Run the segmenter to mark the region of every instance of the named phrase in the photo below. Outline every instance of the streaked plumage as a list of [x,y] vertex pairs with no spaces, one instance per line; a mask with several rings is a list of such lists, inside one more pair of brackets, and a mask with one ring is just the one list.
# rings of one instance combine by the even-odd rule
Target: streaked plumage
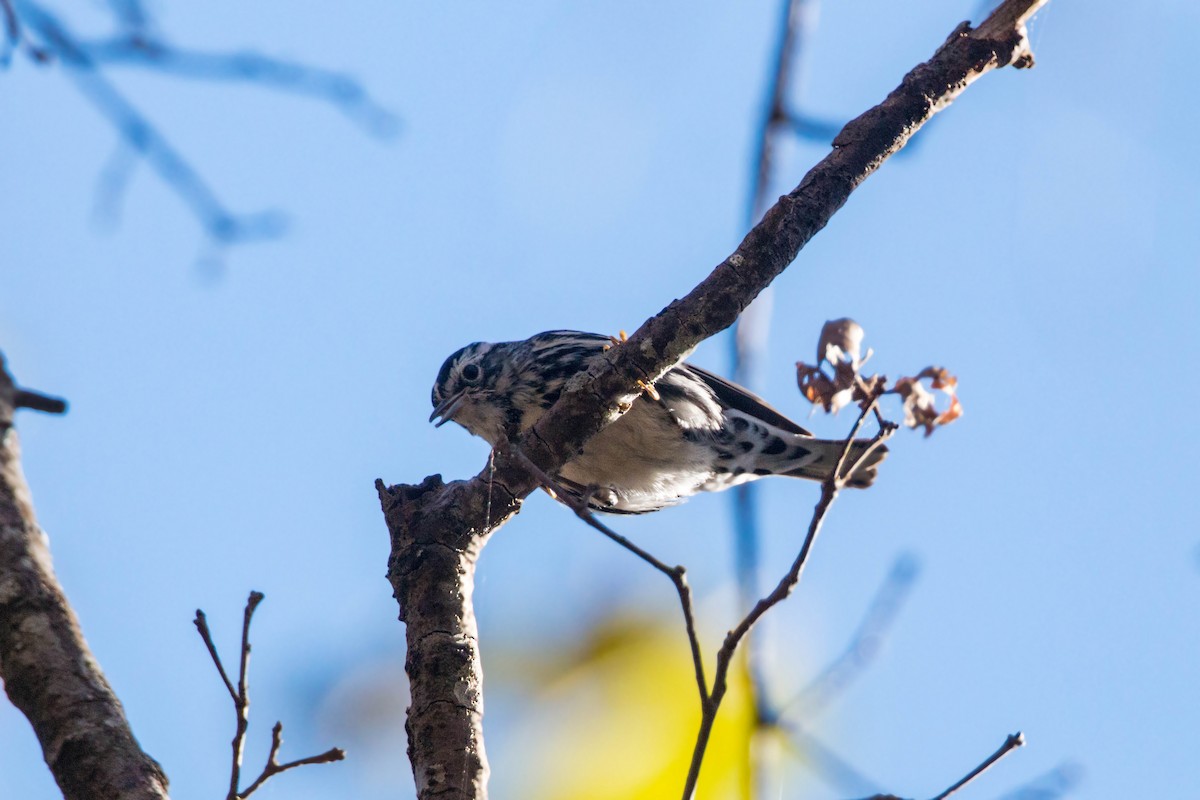
[[[675,504],[700,491],[717,491],[770,474],[824,480],[833,469],[844,443],[818,439],[747,390],[700,368],[682,362],[655,382],[658,400],[643,393],[626,413],[591,439],[578,457],[564,466],[556,477],[568,490],[582,494],[590,489],[593,508],[614,513],[644,513]],[[597,334],[561,330],[542,333],[520,342],[472,343],[445,360],[432,390],[433,419],[452,420],[494,445],[529,429],[558,398],[566,382],[600,356],[611,339]],[[847,485],[869,486],[887,449],[880,446],[855,473]],[[867,445],[857,441],[850,455],[851,462]]]

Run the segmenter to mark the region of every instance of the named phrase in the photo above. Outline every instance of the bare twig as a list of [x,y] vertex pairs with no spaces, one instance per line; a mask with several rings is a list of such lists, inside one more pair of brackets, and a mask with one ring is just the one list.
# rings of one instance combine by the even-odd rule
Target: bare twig
[[676,588],[680,601],[693,662],[694,672],[701,703],[705,704],[709,700],[708,686],[704,671],[701,645],[697,629],[691,590],[686,577],[686,569],[681,565],[669,566],[622,535],[617,533],[602,523],[588,507],[589,496],[578,497],[565,489],[552,477],[543,471],[518,447],[510,442],[507,448],[539,478],[544,486],[554,491],[556,499],[569,507],[584,522],[668,577]]
[[244,610],[239,663],[239,673],[236,688],[228,675],[218,654],[204,612],[197,609],[194,623],[212,659],[233,702],[237,721],[235,735],[232,741],[232,759],[230,785],[226,800],[243,800],[273,776],[290,769],[308,764],[331,763],[345,758],[344,750],[334,747],[324,753],[279,765],[277,758],[282,741],[282,723],[277,721],[272,732],[272,743],[265,766],[259,776],[243,792],[238,790],[246,734],[248,730],[249,697],[248,692],[248,670],[251,647],[249,640],[249,631],[254,612],[265,596],[261,592],[251,591]]
[[236,704],[239,699],[237,691],[227,675],[222,662],[218,654],[208,626],[206,616],[202,610],[197,609],[194,623],[227,689],[232,700]]
[[[513,454],[536,476],[555,499],[567,506],[584,522],[670,578],[675,586],[681,601],[702,709],[711,707],[714,720],[720,701],[713,703],[704,672],[701,648],[696,623],[690,588],[686,581],[686,569],[682,566],[669,566],[599,520],[589,507],[590,495],[580,496],[563,487],[551,476],[545,473],[517,447],[509,442],[504,450]],[[851,767],[808,734],[797,727],[789,727],[777,722],[773,725],[798,739],[804,739],[806,747],[823,754],[822,766],[828,767],[842,779],[852,774],[860,784],[866,781]],[[840,467],[863,421],[875,409],[873,404],[862,412],[862,417],[854,429],[839,462]],[[849,474],[873,452],[868,447],[845,473]],[[876,444],[896,429],[888,424],[872,442]]]
[[248,670],[251,647],[249,641],[249,631],[254,611],[264,598],[263,593],[251,591],[244,610],[239,665],[239,675],[235,705],[237,720],[235,736],[232,742],[233,753],[231,770],[230,791],[227,800],[238,800],[238,787],[240,780],[240,771],[244,748],[244,741],[248,726],[249,699],[248,694]]
[[1012,751],[1024,745],[1025,741],[1022,732],[1009,735],[1003,745],[994,753],[959,781],[937,796],[932,800],[944,800],[956,793]]
[[[933,800],[945,800],[974,780],[1005,756],[1014,750],[1024,745],[1024,735],[1019,732],[1008,736],[1004,744],[994,753],[986,759],[963,778],[942,793],[931,799]],[[896,796],[889,794],[876,794],[864,800],[902,800]]]
[[[823,483],[821,495],[815,508],[802,546],[791,567],[772,592],[760,600],[727,635],[717,655],[715,673],[708,700],[702,704],[702,716],[683,793],[684,800],[693,797],[710,736],[722,700],[727,690],[727,678],[730,665],[740,643],[758,621],[773,607],[788,597],[798,583],[828,511],[844,484],[845,477],[864,461],[862,457],[855,459],[847,471],[846,464],[855,439],[878,400],[877,395],[861,411],[845,443],[834,469]],[[885,427],[872,439],[875,443],[889,438],[893,429]]]
[[803,757],[800,763],[839,791],[846,793],[874,791],[875,782],[868,780],[862,773],[796,720],[797,712],[792,709],[799,704],[806,719],[818,712],[846,688],[876,656],[880,649],[880,643],[897,614],[915,579],[918,563],[912,555],[902,555],[896,559],[890,572],[882,583],[850,642],[839,657],[832,662],[796,697],[776,706],[764,704],[759,711],[759,729],[780,736],[789,748]]
[[271,777],[296,767],[311,764],[331,763],[345,759],[345,752],[340,748],[335,747],[321,754],[291,761],[281,765],[277,760],[277,755],[282,743],[282,722],[277,722],[272,730],[272,741],[266,765],[257,779],[240,794],[239,798],[243,799],[249,796]]

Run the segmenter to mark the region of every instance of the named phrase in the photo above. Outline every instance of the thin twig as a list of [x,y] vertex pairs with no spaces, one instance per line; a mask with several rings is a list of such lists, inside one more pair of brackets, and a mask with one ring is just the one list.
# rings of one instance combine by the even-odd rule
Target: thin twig
[[682,565],[669,566],[625,537],[612,530],[598,520],[588,507],[589,495],[578,497],[561,487],[557,481],[538,467],[515,443],[508,442],[509,449],[531,472],[546,487],[554,491],[556,498],[570,509],[582,520],[668,577],[676,588],[680,601],[691,651],[696,682],[702,705],[709,701],[708,686],[704,671],[702,653],[695,618],[692,594],[686,576],[686,570]]
[[345,759],[345,752],[340,748],[335,747],[321,754],[291,761],[281,765],[277,760],[277,756],[282,743],[282,722],[277,722],[272,730],[272,742],[268,757],[267,762],[258,778],[239,795],[239,800],[243,800],[248,797],[266,781],[275,775],[293,768],[309,764],[331,763]]
[[[830,507],[844,484],[843,470],[857,435],[878,401],[877,394],[863,408],[844,445],[835,467],[822,485],[822,493],[814,510],[805,539],[798,554],[791,567],[772,592],[758,602],[733,630],[728,633],[717,655],[714,679],[707,702],[702,704],[702,716],[682,797],[687,800],[694,795],[707,746],[720,704],[727,690],[728,671],[734,655],[740,643],[758,621],[773,607],[789,596],[799,581],[814,543]],[[891,436],[892,429],[884,427],[873,440],[879,442]],[[845,474],[850,474],[864,461],[860,456]]]
[[202,610],[197,609],[194,624],[203,640],[214,663],[234,703],[238,703],[238,694],[226,672],[217,651],[207,624],[206,616]]
[[944,800],[957,792],[976,778],[1012,751],[1024,745],[1025,741],[1022,733],[1018,732],[1008,736],[1004,744],[993,754],[959,781],[937,796],[932,800]]
[[229,677],[217,652],[204,612],[197,609],[194,623],[234,703],[237,724],[232,746],[233,752],[229,790],[225,800],[243,800],[274,775],[305,764],[329,763],[344,759],[345,751],[335,747],[321,754],[282,764],[278,763],[277,757],[282,741],[282,723],[277,721],[272,732],[272,743],[266,764],[260,774],[246,790],[239,792],[240,775],[246,734],[248,729],[249,698],[248,693],[248,670],[251,647],[249,639],[249,632],[254,612],[265,596],[260,592],[251,590],[244,610],[238,680],[236,687]]
[[264,597],[263,593],[251,591],[244,611],[237,695],[235,702],[237,721],[235,736],[232,742],[233,752],[231,770],[230,789],[226,800],[238,800],[239,796],[240,770],[243,756],[245,735],[248,729],[249,700],[248,693],[248,671],[250,650],[249,633],[253,613]]

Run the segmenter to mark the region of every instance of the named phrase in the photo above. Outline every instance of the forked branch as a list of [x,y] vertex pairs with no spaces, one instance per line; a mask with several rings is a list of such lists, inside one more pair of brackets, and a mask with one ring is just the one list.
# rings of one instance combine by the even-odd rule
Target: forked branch
[[822,484],[820,497],[816,505],[800,550],[788,571],[769,594],[762,598],[727,635],[717,655],[715,673],[711,690],[701,709],[701,720],[683,793],[684,800],[694,796],[709,739],[722,701],[728,688],[728,672],[738,647],[758,621],[771,609],[789,596],[798,583],[829,510],[844,485],[845,480],[868,457],[875,447],[891,436],[895,428],[889,425],[882,426],[872,441],[872,445],[851,463],[847,463],[853,444],[865,421],[874,411],[878,399],[878,394],[864,405],[850,433],[845,440],[836,467]]
[[279,764],[277,758],[282,742],[282,722],[276,722],[272,732],[272,743],[265,766],[259,776],[244,790],[239,791],[240,778],[245,738],[249,720],[248,668],[250,652],[249,631],[254,612],[265,596],[261,592],[251,591],[243,615],[238,679],[236,686],[230,678],[219,656],[203,611],[197,610],[194,623],[234,704],[236,719],[235,735],[232,742],[231,776],[226,800],[244,800],[274,775],[304,765],[336,762],[345,759],[345,751],[335,747],[321,754]]

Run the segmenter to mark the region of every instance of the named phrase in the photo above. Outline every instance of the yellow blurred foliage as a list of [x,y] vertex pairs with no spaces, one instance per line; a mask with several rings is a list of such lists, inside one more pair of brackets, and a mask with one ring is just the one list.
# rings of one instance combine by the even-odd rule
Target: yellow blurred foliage
[[[529,758],[523,767],[523,797],[533,800],[658,800],[681,797],[700,718],[699,698],[689,649],[681,621],[652,620],[625,615],[603,620],[579,649],[547,677],[519,734]],[[754,722],[743,659],[736,659],[704,762],[697,794],[701,800],[735,800],[749,797],[749,751]],[[706,656],[705,669],[710,681],[713,665]]]

